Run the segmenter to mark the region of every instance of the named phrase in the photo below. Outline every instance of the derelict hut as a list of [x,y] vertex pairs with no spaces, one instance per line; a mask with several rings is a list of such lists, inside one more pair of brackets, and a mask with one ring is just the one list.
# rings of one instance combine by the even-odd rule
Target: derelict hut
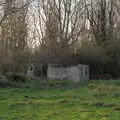
[[35,64],[33,64],[29,65],[29,67],[27,71],[27,76],[32,77],[34,76],[39,77],[46,77],[47,75],[47,66],[43,64],[37,63]]
[[75,65],[65,66],[61,64],[49,64],[48,66],[47,75],[49,79],[53,79],[64,80],[69,80],[74,82],[87,81],[89,80],[89,67],[88,65],[78,64],[80,65]]
[[65,80],[69,80],[74,82],[87,81],[89,80],[89,66],[87,65],[77,63],[79,62],[73,57],[75,56],[68,56],[66,57],[61,57],[65,59],[60,59],[62,58],[55,59],[57,60],[53,62],[48,64],[47,75],[48,78],[50,79]]
[[[55,57],[53,56],[49,56],[46,54],[42,54],[39,58],[35,59],[34,58],[35,67],[34,72],[35,70],[34,74],[35,73],[34,75],[36,76],[41,75],[40,72],[42,70],[44,70],[43,73],[45,73],[44,76],[45,77],[49,78],[47,79],[58,80],[70,80],[75,82],[84,81],[88,81],[89,79],[89,66],[87,65],[79,64],[79,63],[75,58],[73,55],[68,55]],[[37,70],[37,75],[36,73]],[[41,70],[39,70],[40,68]]]

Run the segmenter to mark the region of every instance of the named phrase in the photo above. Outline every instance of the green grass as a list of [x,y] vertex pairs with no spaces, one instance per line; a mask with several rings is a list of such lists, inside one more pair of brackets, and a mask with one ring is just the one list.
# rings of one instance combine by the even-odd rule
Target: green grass
[[73,89],[67,89],[59,90],[61,89],[35,90],[25,89],[5,88],[0,88],[0,120],[120,120],[120,82],[118,81],[103,81],[105,82],[98,81],[96,82],[92,81],[89,85],[85,87],[81,87]]

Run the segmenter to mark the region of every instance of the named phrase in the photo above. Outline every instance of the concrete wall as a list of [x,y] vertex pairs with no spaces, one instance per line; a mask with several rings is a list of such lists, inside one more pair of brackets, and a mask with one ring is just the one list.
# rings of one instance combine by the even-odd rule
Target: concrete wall
[[34,76],[35,71],[35,67],[32,63],[32,65],[30,65],[27,72],[27,76],[32,77]]
[[87,65],[83,65],[82,64],[75,66],[71,66],[67,67],[59,66],[59,67],[55,65],[48,65],[47,75],[49,79],[53,79],[66,80],[70,80],[75,82],[84,81],[82,80],[86,81],[84,80],[89,80],[89,66]]

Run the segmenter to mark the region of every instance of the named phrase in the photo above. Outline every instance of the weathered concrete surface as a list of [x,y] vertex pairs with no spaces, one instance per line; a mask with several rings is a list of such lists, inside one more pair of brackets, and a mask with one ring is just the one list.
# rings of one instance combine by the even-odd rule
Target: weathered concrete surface
[[82,65],[81,63],[81,65],[66,67],[60,66],[58,67],[54,65],[48,65],[47,75],[49,79],[53,79],[66,80],[70,80],[76,82],[82,81],[85,80],[83,81],[87,80],[85,81],[89,80],[89,66],[87,65]]
[[34,76],[35,70],[35,66],[34,65],[30,65],[27,72],[27,76],[32,77]]

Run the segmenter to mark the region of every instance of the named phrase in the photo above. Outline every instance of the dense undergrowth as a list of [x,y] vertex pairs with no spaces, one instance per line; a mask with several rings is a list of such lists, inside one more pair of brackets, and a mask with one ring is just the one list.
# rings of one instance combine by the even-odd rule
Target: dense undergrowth
[[25,88],[32,89],[39,89],[37,90],[42,89],[63,89],[74,88],[78,87],[82,85],[82,86],[88,84],[88,81],[82,81],[78,83],[73,82],[68,80],[52,80],[48,79],[45,77],[29,77],[17,74],[13,75],[15,74],[11,74],[8,76],[9,75],[5,76],[1,75],[0,78],[0,87],[5,88],[22,88],[27,89]]

